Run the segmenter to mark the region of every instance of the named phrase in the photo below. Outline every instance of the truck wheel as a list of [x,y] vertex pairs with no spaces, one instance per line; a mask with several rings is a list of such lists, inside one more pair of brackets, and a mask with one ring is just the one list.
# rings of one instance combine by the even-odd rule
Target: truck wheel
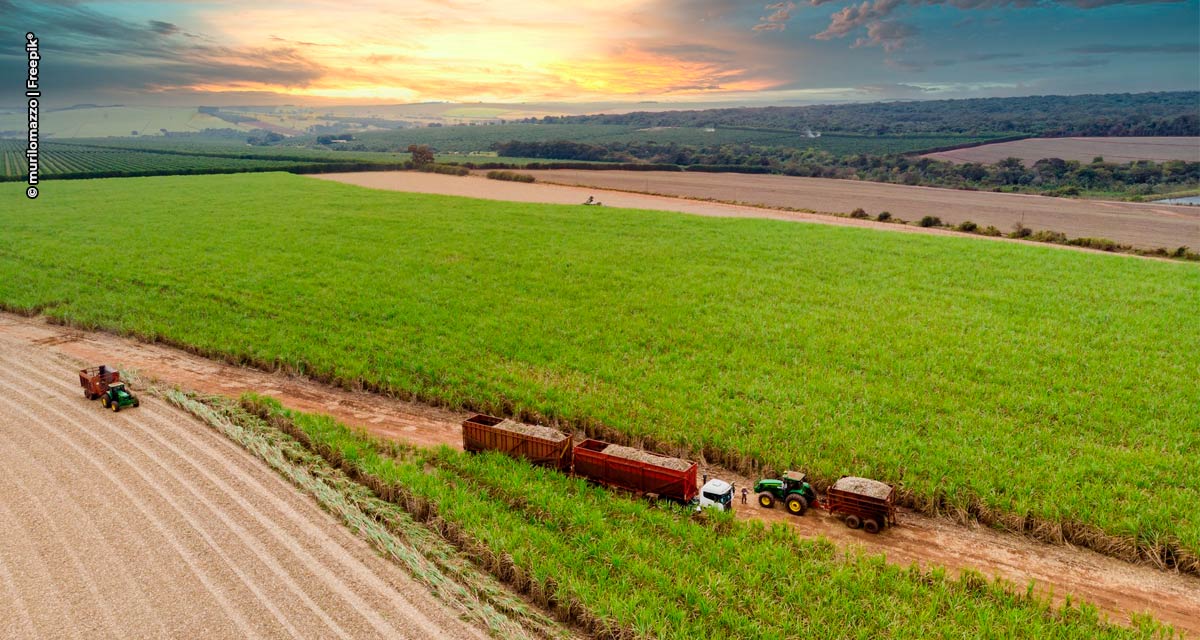
[[764,508],[772,508],[774,505],[775,499],[773,495],[765,492],[758,494],[758,501],[760,505]]
[[859,529],[862,525],[862,521],[860,517],[853,514],[847,516],[845,521],[847,526],[852,529]]
[[803,496],[793,495],[788,497],[786,504],[789,513],[799,516],[804,514],[808,506],[807,502]]
[[878,534],[881,528],[879,523],[875,519],[869,518],[862,522],[863,528],[866,532],[872,534]]

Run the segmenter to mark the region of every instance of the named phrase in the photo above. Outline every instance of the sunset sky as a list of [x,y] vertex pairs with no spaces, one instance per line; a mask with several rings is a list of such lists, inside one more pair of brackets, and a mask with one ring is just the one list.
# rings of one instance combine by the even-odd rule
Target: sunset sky
[[727,0],[603,0],[482,2],[473,0],[347,1],[16,2],[0,0],[0,102],[17,104],[24,71],[24,32],[35,31],[42,42],[44,86],[58,107],[76,103],[170,104],[387,103],[430,101],[696,101],[785,102],[1200,89],[1200,0],[812,0],[774,3]]

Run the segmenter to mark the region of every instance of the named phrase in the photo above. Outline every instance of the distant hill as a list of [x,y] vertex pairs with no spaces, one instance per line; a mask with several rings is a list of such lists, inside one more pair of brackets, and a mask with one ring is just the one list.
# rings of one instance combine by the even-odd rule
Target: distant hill
[[1200,91],[1147,93],[919,101],[786,107],[759,107],[569,116],[536,120],[543,123],[622,125],[640,127],[739,127],[884,135],[924,133],[965,134],[969,135],[1019,133],[1049,136],[1200,136]]

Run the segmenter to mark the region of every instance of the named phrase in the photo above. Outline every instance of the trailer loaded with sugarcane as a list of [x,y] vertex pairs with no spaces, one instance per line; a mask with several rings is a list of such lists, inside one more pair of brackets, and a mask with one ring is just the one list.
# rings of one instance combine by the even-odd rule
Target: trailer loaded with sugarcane
[[847,526],[853,529],[861,528],[867,532],[874,534],[889,526],[896,525],[895,491],[891,486],[879,481],[866,478],[846,476],[841,478],[830,487],[824,504],[830,513],[844,520]]
[[652,498],[662,498],[682,503],[728,510],[732,509],[733,485],[716,479],[707,480],[703,487],[698,486],[698,465],[694,462],[593,439],[574,444],[569,436],[549,427],[531,425],[478,413],[463,422],[463,446],[467,452],[496,451],[540,465],[575,474],[595,483],[628,491]]

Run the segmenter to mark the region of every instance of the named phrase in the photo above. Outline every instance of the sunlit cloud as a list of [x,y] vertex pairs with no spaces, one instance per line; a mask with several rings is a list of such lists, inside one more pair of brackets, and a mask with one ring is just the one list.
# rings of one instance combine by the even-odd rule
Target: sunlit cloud
[[[137,101],[135,97],[189,99],[192,104],[229,104],[235,99],[270,97],[291,101],[418,102],[422,101],[503,102],[637,100],[731,100],[754,96],[808,100],[820,95],[857,100],[864,87],[890,87],[895,97],[907,95],[894,74],[925,74],[956,88],[982,71],[1004,81],[1034,68],[1048,81],[1057,65],[1077,78],[1102,68],[1113,78],[1120,65],[1106,63],[1108,56],[1171,58],[1171,72],[1155,66],[1155,73],[1173,78],[1164,88],[1181,88],[1196,75],[1184,60],[1198,49],[1199,36],[1177,29],[1159,38],[1148,27],[1117,39],[1107,32],[1051,42],[992,40],[990,50],[1028,46],[1029,58],[1006,54],[1005,65],[988,63],[959,44],[940,46],[954,34],[922,22],[930,15],[986,9],[985,18],[960,20],[954,29],[986,33],[1019,21],[1018,15],[1033,7],[1069,13],[1080,20],[1116,5],[1196,5],[1197,0],[780,0],[529,0],[500,3],[477,0],[368,0],[350,5],[342,0],[261,1],[251,4],[222,0],[166,2],[0,1],[0,14],[20,16],[20,21],[0,21],[0,40],[21,42],[26,29],[45,34],[48,89],[73,90],[77,101]],[[17,68],[0,48],[0,78]]]

